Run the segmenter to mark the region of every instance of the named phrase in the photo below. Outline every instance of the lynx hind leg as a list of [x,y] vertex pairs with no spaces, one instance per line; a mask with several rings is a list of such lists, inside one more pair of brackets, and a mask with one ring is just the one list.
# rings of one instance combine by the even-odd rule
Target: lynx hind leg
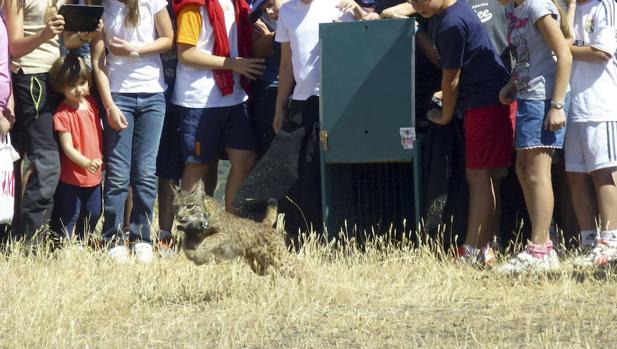
[[260,276],[264,276],[270,273],[268,271],[268,266],[264,259],[253,255],[248,255],[244,258],[249,265],[252,271],[256,274]]
[[277,220],[278,207],[278,203],[276,199],[271,198],[267,201],[267,205],[266,212],[263,222],[263,223],[268,225],[269,226],[273,226],[276,224]]
[[215,258],[219,260],[228,260],[242,255],[242,251],[235,247],[235,244],[232,243],[227,235],[218,231],[202,240],[194,249],[185,249],[185,253],[188,259],[199,265],[206,263],[210,259]]

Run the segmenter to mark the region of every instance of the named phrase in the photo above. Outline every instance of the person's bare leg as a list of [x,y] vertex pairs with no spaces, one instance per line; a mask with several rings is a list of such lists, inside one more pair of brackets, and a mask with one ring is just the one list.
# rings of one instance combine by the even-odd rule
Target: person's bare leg
[[254,151],[227,148],[226,151],[231,164],[230,172],[229,173],[225,190],[225,208],[227,212],[234,212],[232,204],[235,195],[246,178],[255,166],[258,157]]
[[491,176],[493,192],[495,197],[495,210],[491,224],[491,233],[492,231],[491,241],[495,235],[499,234],[501,229],[501,214],[502,210],[501,197],[501,182],[503,177],[505,177],[504,173],[507,173],[507,169],[498,169],[492,172],[492,178]]
[[469,201],[468,224],[465,244],[471,246],[481,248],[487,245],[490,241],[493,233],[491,230],[495,212],[495,197],[491,177],[491,169],[466,169],[467,179],[469,187]]
[[533,149],[518,150],[517,163],[517,174],[522,187],[528,212],[532,225],[531,243],[537,245],[544,245],[549,239],[549,229],[552,218],[554,206],[554,196],[552,187],[551,176],[552,149],[542,148]]
[[182,190],[191,192],[195,190],[200,180],[207,178],[210,178],[212,169],[216,167],[217,160],[213,162],[208,164],[187,163],[184,169],[180,186]]
[[617,230],[617,188],[614,177],[614,168],[607,168],[595,171],[591,173],[591,177],[594,184],[598,202],[600,221],[600,225],[601,231],[612,231]]
[[596,221],[598,212],[593,184],[589,175],[585,173],[568,172],[567,176],[572,195],[572,200],[576,217],[581,231],[596,230]]

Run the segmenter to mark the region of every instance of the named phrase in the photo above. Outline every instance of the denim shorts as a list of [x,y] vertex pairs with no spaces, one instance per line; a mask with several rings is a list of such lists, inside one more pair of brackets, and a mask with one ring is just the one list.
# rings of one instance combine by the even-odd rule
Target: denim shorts
[[182,138],[182,153],[185,162],[205,164],[219,159],[223,159],[227,148],[252,151],[256,150],[255,134],[245,103],[233,106],[210,108],[195,108],[177,107],[181,117],[180,122],[180,130]]
[[[551,107],[551,100],[534,100],[518,99],[518,107],[516,115],[516,124],[515,147],[517,149],[548,148],[552,148],[559,149],[563,148],[565,136],[566,128],[564,127],[554,132],[549,131],[544,128],[544,123],[546,115]],[[567,94],[564,103],[564,111],[567,117],[570,98],[569,94]]]

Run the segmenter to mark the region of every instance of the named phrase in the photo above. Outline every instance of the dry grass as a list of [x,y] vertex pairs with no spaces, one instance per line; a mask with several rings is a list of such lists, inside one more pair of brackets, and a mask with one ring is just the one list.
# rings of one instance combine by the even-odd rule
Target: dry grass
[[594,277],[591,273],[575,277],[567,264],[559,275],[511,277],[442,262],[425,248],[414,250],[368,248],[366,252],[347,251],[343,253],[309,242],[302,253],[307,273],[302,281],[256,276],[241,261],[195,267],[183,255],[146,265],[115,265],[101,252],[82,252],[70,246],[49,256],[26,257],[15,252],[0,259],[0,298],[2,305],[0,316],[0,347],[63,348],[67,347],[256,348],[306,348],[341,347],[345,348],[436,347],[615,347],[617,315],[617,276]]

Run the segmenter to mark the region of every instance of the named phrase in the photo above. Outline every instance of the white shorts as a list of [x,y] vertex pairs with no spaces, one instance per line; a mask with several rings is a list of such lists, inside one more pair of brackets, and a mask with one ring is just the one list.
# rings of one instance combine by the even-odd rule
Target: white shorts
[[565,146],[565,164],[567,172],[589,173],[604,168],[617,167],[617,121],[605,121],[603,122],[576,122],[568,123],[566,133]]

